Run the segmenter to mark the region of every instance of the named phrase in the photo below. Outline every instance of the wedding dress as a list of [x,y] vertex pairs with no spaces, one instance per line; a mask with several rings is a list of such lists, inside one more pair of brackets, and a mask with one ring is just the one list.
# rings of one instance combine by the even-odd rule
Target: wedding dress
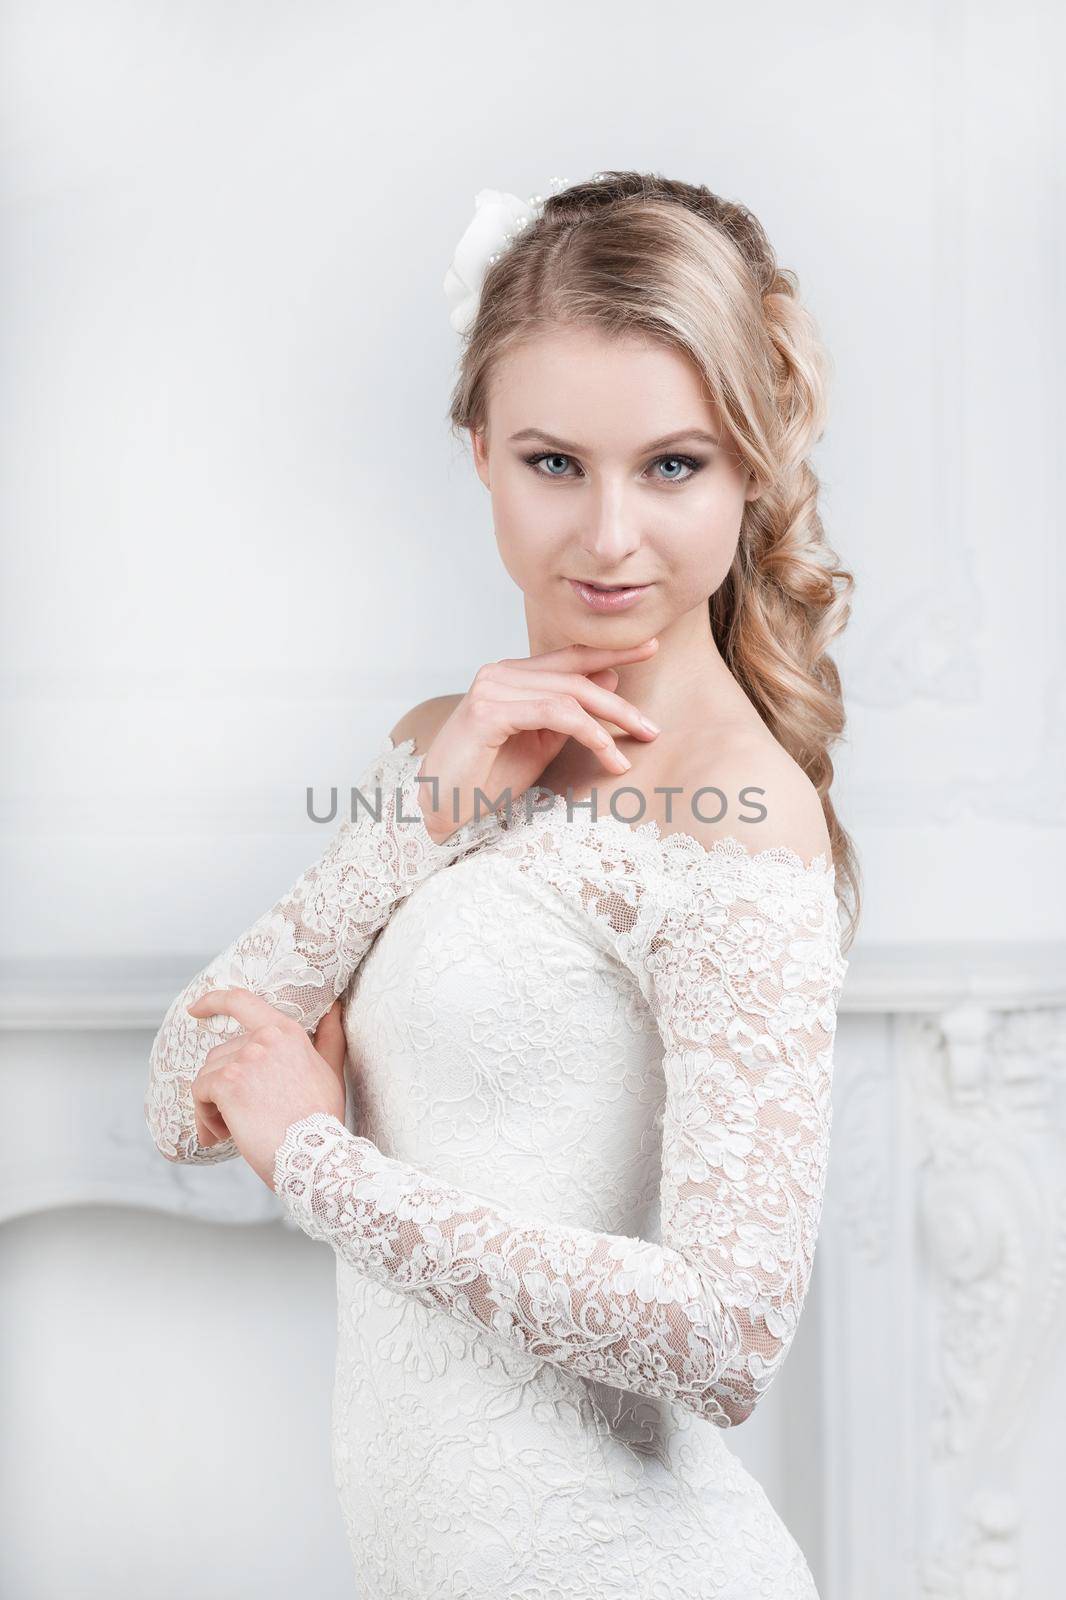
[[157,1149],[171,1160],[210,1163],[236,1156],[234,1142],[198,1145],[190,1086],[210,1046],[241,1028],[229,1016],[197,1023],[184,1008],[210,987],[247,987],[311,1030],[338,995],[345,995],[346,1122],[320,1111],[291,1124],[275,1158],[275,1187],[287,1215],[336,1254],[338,1309],[331,1461],[362,1600],[818,1600],[805,1558],[760,1486],[725,1445],[723,1431],[744,1421],[778,1373],[795,1331],[812,1270],[828,1154],[835,1016],[844,974],[832,862],[722,838],[708,848],[687,834],[598,816],[557,795],[541,810],[515,799],[436,844],[422,824],[414,742],[387,740],[356,787],[363,803],[291,891],[195,978],[170,1006],[152,1049],[145,1115]]

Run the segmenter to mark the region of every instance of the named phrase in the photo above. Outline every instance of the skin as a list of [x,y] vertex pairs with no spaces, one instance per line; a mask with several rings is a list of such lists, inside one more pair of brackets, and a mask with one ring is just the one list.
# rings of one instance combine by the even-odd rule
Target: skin
[[[620,664],[616,690],[666,732],[651,752],[625,740],[619,746],[634,765],[622,781],[650,792],[658,781],[679,783],[684,752],[706,727],[756,723],[755,713],[722,660],[711,633],[706,601],[728,574],[735,553],[745,502],[758,492],[712,404],[704,398],[698,370],[679,352],[643,339],[609,339],[597,331],[567,328],[524,346],[499,367],[492,387],[486,429],[471,436],[476,471],[491,495],[497,543],[503,565],[523,592],[531,655],[570,643],[626,647],[655,636],[660,643],[652,658]],[[578,795],[595,787],[602,807],[612,790],[585,751],[568,745],[538,781],[562,794],[570,784]],[[653,585],[635,606],[617,614],[594,613],[572,592],[569,577],[607,583],[644,581]],[[665,448],[676,455],[650,452],[646,444],[688,428],[709,432],[718,446],[682,436]],[[550,429],[548,438],[512,442],[511,436],[532,427]],[[554,441],[583,445],[580,451],[558,454]],[[698,472],[682,463],[682,455],[700,463]],[[531,466],[527,459],[544,451],[550,455]]]
[[[777,743],[721,657],[711,632],[707,601],[731,570],[746,502],[759,492],[691,362],[680,352],[641,337],[610,338],[590,329],[559,328],[512,352],[493,377],[484,430],[470,434],[475,468],[489,494],[500,560],[523,594],[530,654],[482,665],[467,692],[420,702],[391,731],[396,744],[411,736],[423,756],[425,829],[439,842],[474,815],[474,793],[519,795],[532,783],[582,799],[595,790],[597,814],[607,811],[615,787],[635,787],[647,802],[641,817],[710,845],[721,836],[739,837],[753,849],[785,844],[807,860],[831,849],[821,801],[805,773]],[[344,1039],[337,1003],[312,1037],[258,996],[234,988],[205,995],[189,1010],[193,1016],[230,1015],[246,1030],[211,1049],[194,1085],[198,1135],[205,1145],[231,1135],[253,1169],[272,1189],[275,1152],[291,1122],[320,1109],[344,1118]],[[650,585],[636,604],[618,614],[592,612],[573,591],[567,579]],[[723,792],[726,814],[707,822],[691,811],[693,793],[712,785]],[[720,801],[706,793],[696,803],[712,819]],[[512,435],[535,427],[549,433],[517,442]],[[629,794],[619,812],[633,817],[637,799]],[[653,791],[665,784],[681,790],[671,798]],[[704,429],[716,443],[681,435]]]
[[[532,783],[583,800],[594,794],[597,814],[608,812],[615,788],[639,791],[619,798],[623,820],[655,821],[663,832],[684,831],[706,846],[726,834],[760,849],[784,843],[807,860],[830,847],[820,798],[801,767],[778,744],[722,658],[711,631],[708,600],[728,574],[735,557],[745,505],[760,493],[693,364],[682,352],[642,337],[607,337],[598,331],[568,327],[546,333],[510,354],[493,375],[485,427],[470,434],[475,468],[490,497],[500,560],[523,594],[530,655],[482,667],[468,692],[424,702],[400,722],[393,738],[412,737],[425,754],[422,772],[438,780],[439,793],[421,795],[431,836],[440,840],[473,815],[474,784],[491,796]],[[649,585],[637,603],[618,613],[593,612],[573,591],[569,578]],[[567,725],[563,707],[538,703],[545,732],[530,752],[525,722],[508,727],[500,702],[546,694],[578,700]],[[594,726],[613,735],[606,749],[593,743]],[[649,716],[660,732],[645,733],[633,711]],[[692,428],[707,433],[716,444],[681,435]],[[549,430],[545,437],[513,439],[532,428]],[[655,791],[667,785],[681,791],[671,797]],[[672,443],[648,448],[669,434]]]
[[[592,330],[565,329],[517,350],[498,370],[491,390],[486,431],[471,436],[476,470],[491,497],[497,544],[505,568],[523,592],[531,655],[569,644],[628,646],[656,636],[661,644],[653,659],[621,667],[617,689],[666,730],[742,718],[752,710],[716,649],[706,603],[731,569],[745,504],[758,490],[738,456],[715,408],[702,396],[699,372],[680,352],[646,341],[610,339]],[[607,583],[651,582],[654,586],[634,607],[616,614],[593,614],[569,587],[570,577]],[[678,454],[657,460],[645,444],[689,427],[708,431],[720,444],[681,439],[667,447]],[[550,438],[584,445],[581,451],[560,456],[547,439],[511,443],[511,435],[532,426],[551,429]],[[679,462],[681,454],[703,463],[696,474]],[[547,451],[548,458],[531,467],[526,458]]]
[[339,999],[332,1004],[311,1036],[296,1020],[286,1017],[264,999],[242,988],[208,991],[187,1008],[191,1016],[205,1020],[218,1015],[234,1017],[245,1031],[210,1049],[192,1087],[199,1143],[209,1147],[232,1135],[243,1157],[272,1192],[275,1155],[291,1123],[321,1109],[345,1120],[345,1044]]

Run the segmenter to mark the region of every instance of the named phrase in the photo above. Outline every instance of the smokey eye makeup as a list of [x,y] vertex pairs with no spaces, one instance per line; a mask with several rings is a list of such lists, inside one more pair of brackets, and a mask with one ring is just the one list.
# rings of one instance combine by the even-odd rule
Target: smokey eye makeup
[[[663,476],[658,479],[664,484],[683,483],[690,481],[707,464],[703,459],[676,452],[668,452],[657,457],[649,464],[653,467],[657,467],[665,463],[683,466],[686,470],[686,476]],[[543,451],[523,458],[525,464],[541,478],[556,478],[566,482],[569,475],[563,473],[542,471],[539,464],[545,461],[569,462],[574,459],[563,451]]]

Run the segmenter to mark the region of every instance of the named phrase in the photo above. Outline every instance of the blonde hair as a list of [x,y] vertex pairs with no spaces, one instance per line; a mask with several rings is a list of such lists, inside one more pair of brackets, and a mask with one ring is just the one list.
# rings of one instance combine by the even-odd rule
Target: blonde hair
[[713,637],[727,665],[774,736],[802,768],[819,792],[830,837],[838,897],[848,910],[844,949],[850,948],[859,921],[860,871],[852,841],[838,819],[829,794],[835,771],[829,749],[842,735],[846,723],[838,671],[827,650],[848,621],[853,580],[826,541],[817,505],[819,482],[806,457],[824,431],[829,361],[811,314],[799,299],[796,274],[779,266],[763,228],[750,211],[701,187],[640,172],[608,171],[547,198],[542,211],[485,272],[476,319],[466,335],[448,415],[455,435],[487,427],[489,385],[495,368],[507,351],[560,324],[590,326],[610,334],[644,334],[678,349],[695,363],[760,492],[745,504],[734,563],[708,604]]

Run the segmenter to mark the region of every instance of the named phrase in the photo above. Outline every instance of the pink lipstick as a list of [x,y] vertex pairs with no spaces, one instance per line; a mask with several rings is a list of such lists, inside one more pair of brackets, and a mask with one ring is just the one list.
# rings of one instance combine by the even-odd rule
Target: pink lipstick
[[624,609],[635,603],[651,586],[650,584],[625,587],[599,587],[573,579],[567,579],[574,591],[590,609],[600,612],[612,612]]

